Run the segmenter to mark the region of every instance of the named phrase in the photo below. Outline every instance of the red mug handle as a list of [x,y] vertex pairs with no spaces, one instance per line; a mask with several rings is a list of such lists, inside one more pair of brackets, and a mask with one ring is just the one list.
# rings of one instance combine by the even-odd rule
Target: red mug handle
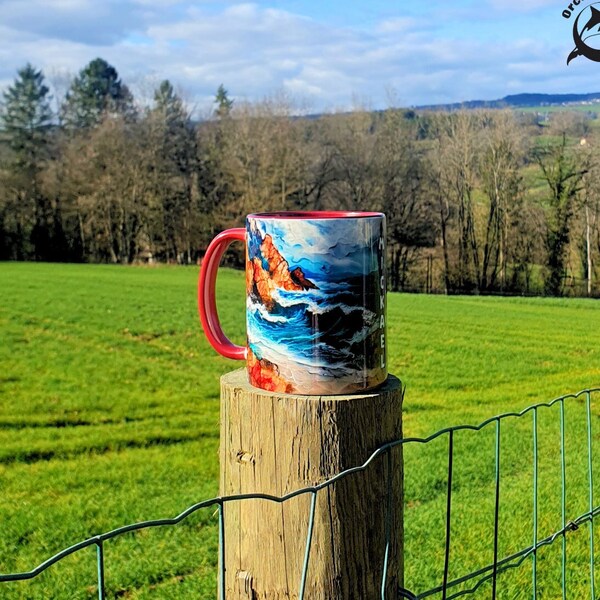
[[233,228],[222,232],[215,237],[209,245],[202,262],[198,284],[198,307],[201,323],[208,340],[215,350],[227,358],[242,360],[246,359],[247,351],[245,347],[233,344],[224,333],[221,327],[216,307],[215,288],[218,267],[221,257],[232,242],[239,241],[246,242],[246,228]]

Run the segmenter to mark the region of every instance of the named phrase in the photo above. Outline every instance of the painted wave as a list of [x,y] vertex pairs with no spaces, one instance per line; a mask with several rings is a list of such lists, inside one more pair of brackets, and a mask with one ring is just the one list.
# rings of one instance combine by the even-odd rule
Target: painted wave
[[[273,306],[268,310],[259,302],[249,298],[247,306],[248,332],[248,342],[256,356],[277,364],[282,374],[287,370],[286,365],[290,362],[290,374],[294,371],[291,364],[302,365],[313,376],[324,379],[355,378],[364,376],[365,368],[364,360],[365,350],[369,337],[378,335],[379,322],[374,311],[363,307],[362,284],[354,285],[315,281],[319,289],[299,291],[276,290],[273,294]],[[367,305],[375,306],[375,297]]]

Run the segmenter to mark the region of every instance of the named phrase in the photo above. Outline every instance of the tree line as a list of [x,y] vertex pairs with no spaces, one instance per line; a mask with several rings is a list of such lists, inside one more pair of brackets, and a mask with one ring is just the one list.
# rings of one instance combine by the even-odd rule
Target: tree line
[[[0,108],[0,259],[124,263],[150,259],[187,264],[198,262],[211,238],[221,229],[242,224],[248,212],[288,210],[382,210],[388,217],[389,281],[392,290],[436,291],[448,293],[599,294],[597,262],[600,251],[600,196],[595,184],[600,168],[594,125],[580,114],[558,113],[548,125],[540,125],[535,115],[499,110],[423,112],[393,108],[377,112],[359,108],[349,112],[298,118],[290,100],[279,95],[257,102],[233,102],[222,85],[216,92],[213,115],[197,122],[168,79],[156,86],[151,106],[140,106],[113,66],[99,58],[90,62],[74,77],[55,111],[43,73],[29,64],[19,70],[13,84],[4,91]],[[240,262],[244,259],[234,251],[229,260]]]

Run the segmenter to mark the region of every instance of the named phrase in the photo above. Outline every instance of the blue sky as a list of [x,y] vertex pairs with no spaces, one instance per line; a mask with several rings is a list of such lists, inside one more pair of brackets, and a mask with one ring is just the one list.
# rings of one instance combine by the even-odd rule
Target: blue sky
[[[253,101],[284,93],[298,108],[310,112],[348,109],[358,105],[379,108],[392,105],[408,106],[476,99],[493,99],[520,92],[600,92],[600,64],[579,56],[568,67],[565,60],[573,47],[572,28],[575,15],[567,21],[561,14],[569,3],[552,0],[413,0],[345,0],[277,0],[252,3],[222,0],[0,0],[0,89],[12,83],[18,68],[29,62],[43,70],[57,97],[62,95],[72,77],[88,62],[99,55],[113,65],[141,103],[148,102],[160,81],[168,78],[200,116],[209,112],[216,88],[223,83],[233,99]],[[589,5],[593,2],[582,2],[579,9]]]

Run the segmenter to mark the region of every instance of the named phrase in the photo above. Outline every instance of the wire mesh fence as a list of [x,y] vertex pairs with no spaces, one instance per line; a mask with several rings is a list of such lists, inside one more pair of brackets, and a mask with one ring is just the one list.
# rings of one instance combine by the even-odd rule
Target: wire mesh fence
[[[310,571],[311,553],[318,495],[341,480],[362,473],[377,461],[387,461],[389,478],[392,452],[402,446],[406,457],[405,518],[405,561],[404,586],[398,590],[398,597],[410,599],[438,598],[446,600],[483,593],[486,598],[518,597],[547,598],[596,598],[596,546],[594,520],[600,512],[600,505],[596,506],[594,443],[596,437],[594,423],[599,416],[600,389],[590,389],[529,407],[520,412],[510,412],[495,416],[477,425],[460,425],[443,429],[427,437],[408,437],[391,442],[375,450],[365,463],[345,471],[315,486],[303,488],[281,497],[264,494],[248,494],[214,498],[195,504],[175,517],[134,523],[87,539],[60,551],[31,570],[0,575],[0,598],[3,583],[34,579],[63,559],[91,547],[96,551],[96,589],[99,600],[108,599],[105,563],[105,545],[112,539],[143,530],[176,526],[202,509],[215,508],[218,519],[218,596],[226,599],[224,536],[227,504],[255,499],[283,503],[302,495],[310,497],[309,517],[298,597],[304,600]],[[409,488],[434,475],[435,467],[441,472],[434,484],[425,480],[424,490],[438,489],[440,523],[430,518],[420,529],[411,525],[418,512],[410,503],[423,505],[419,491],[413,492]],[[387,498],[381,498],[380,508],[386,521],[386,550],[381,568],[381,598],[385,600],[388,575],[388,552],[393,536],[403,534],[392,530],[390,518],[392,497],[390,482]],[[422,452],[424,448],[433,448],[431,473],[411,473],[410,452]],[[521,473],[524,468],[530,475],[526,488],[512,489],[515,470]],[[474,504],[488,507],[490,515],[475,518],[472,513]],[[519,592],[516,596],[506,575],[517,572]],[[550,547],[557,549],[556,559],[552,565],[541,552]],[[551,569],[555,587],[544,581],[545,569]],[[579,540],[570,552],[569,541],[577,533]],[[463,485],[466,480],[474,482],[466,496]],[[570,562],[577,563],[576,573]],[[588,572],[583,578],[581,568]]]

